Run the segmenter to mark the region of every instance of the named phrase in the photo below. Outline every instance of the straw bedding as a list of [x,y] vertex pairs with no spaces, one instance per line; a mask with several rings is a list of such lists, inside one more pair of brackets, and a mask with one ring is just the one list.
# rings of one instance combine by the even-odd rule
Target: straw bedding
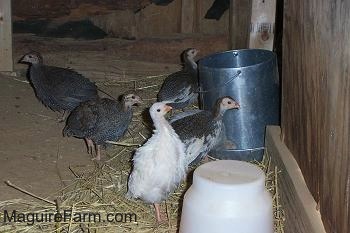
[[[31,200],[23,199],[8,200],[0,202],[0,232],[64,232],[68,233],[89,232],[102,232],[106,233],[113,232],[138,232],[142,233],[151,232],[168,233],[177,232],[181,213],[182,198],[184,193],[191,183],[190,179],[184,182],[180,186],[163,205],[163,209],[167,209],[169,220],[161,225],[156,225],[153,207],[139,201],[129,200],[125,198],[128,176],[131,170],[131,160],[134,149],[143,143],[151,135],[152,124],[147,115],[147,109],[155,100],[156,95],[162,82],[166,75],[159,75],[140,78],[129,81],[115,81],[111,80],[98,83],[101,89],[116,88],[123,90],[133,90],[143,97],[144,103],[141,108],[135,108],[134,117],[127,134],[117,143],[111,142],[112,146],[107,151],[106,161],[100,164],[96,163],[92,166],[80,166],[67,168],[73,173],[75,179],[64,188],[48,197],[37,197]],[[266,187],[273,197],[275,222],[275,233],[283,233],[284,213],[279,199],[278,182],[279,169],[271,165],[270,157],[265,155],[263,161],[256,164],[266,173]],[[35,222],[32,226],[31,222],[14,223],[4,223],[4,209],[10,213],[14,209],[24,214],[30,213],[29,217],[37,212],[39,216],[60,213],[68,212],[73,218],[62,219],[58,222]],[[88,221],[94,218],[80,218],[74,213],[95,213],[96,221]],[[107,218],[107,214],[113,214],[108,218],[115,220],[112,222],[103,221]]]

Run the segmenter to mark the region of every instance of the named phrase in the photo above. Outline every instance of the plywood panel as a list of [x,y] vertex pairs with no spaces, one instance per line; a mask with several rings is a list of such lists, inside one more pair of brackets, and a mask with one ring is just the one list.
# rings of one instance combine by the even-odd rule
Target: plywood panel
[[318,201],[325,227],[328,232],[350,232],[349,212],[350,194],[350,98],[350,46],[349,42],[350,28],[350,1],[332,0],[285,0],[284,17],[283,51],[282,110],[282,137],[301,167],[306,181],[314,197]]
[[0,0],[0,71],[12,71],[13,69],[12,48],[12,31],[11,10],[11,0]]

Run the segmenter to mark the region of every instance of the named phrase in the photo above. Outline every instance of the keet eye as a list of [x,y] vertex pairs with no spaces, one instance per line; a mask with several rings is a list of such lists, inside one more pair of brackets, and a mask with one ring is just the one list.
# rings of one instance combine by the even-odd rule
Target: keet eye
[[135,96],[130,97],[133,99],[135,99]]
[[162,110],[158,109],[157,108],[157,112],[160,112]]
[[229,101],[228,100],[228,104],[231,104],[233,102]]

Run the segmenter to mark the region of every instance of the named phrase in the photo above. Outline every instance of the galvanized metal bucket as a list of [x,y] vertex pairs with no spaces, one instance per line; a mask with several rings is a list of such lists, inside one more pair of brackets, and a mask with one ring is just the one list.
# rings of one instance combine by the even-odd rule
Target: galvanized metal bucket
[[264,138],[266,125],[280,125],[280,89],[276,55],[271,51],[259,49],[244,49],[242,50],[233,50],[214,54],[204,58],[199,61],[200,102],[202,109],[211,110],[219,97],[226,96],[232,96],[240,105],[240,110],[228,110],[224,117],[224,121],[226,140],[231,143],[223,143],[210,153],[212,156],[219,159],[230,159],[250,161],[251,160],[261,160],[264,152]]

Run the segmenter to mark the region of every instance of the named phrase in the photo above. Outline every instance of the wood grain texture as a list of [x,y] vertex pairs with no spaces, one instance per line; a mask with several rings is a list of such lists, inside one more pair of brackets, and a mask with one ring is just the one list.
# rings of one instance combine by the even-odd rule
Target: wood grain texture
[[249,47],[249,38],[250,30],[251,16],[252,4],[252,0],[238,1],[240,0],[232,0],[230,3],[229,21],[230,45],[231,49],[241,49]]
[[12,51],[13,53],[12,44],[12,30],[11,9],[11,0],[0,0],[0,71],[12,71],[13,69],[13,60]]
[[164,35],[168,35],[172,33],[180,32],[181,28],[181,0],[177,0],[172,2],[166,6],[159,6],[152,4],[148,6],[136,14],[136,29],[138,37],[155,37]]
[[25,20],[32,19],[53,19],[63,17],[67,17],[71,20],[73,19],[69,16],[77,17],[81,18],[85,18],[90,15],[103,14],[108,13],[114,10],[128,10],[135,11],[141,9],[147,5],[151,4],[151,0],[83,0],[12,0],[13,4],[13,15],[14,19],[21,19]]
[[350,1],[332,0],[285,0],[284,13],[283,53],[282,108],[282,138],[298,162],[310,190],[316,200],[320,206],[322,218],[327,232],[333,233],[345,233],[350,232],[350,144],[350,47],[349,39],[350,31]]
[[196,15],[195,19],[197,22],[197,30],[196,32],[204,33],[205,34],[223,34],[228,35],[229,31],[229,10],[226,10],[223,14],[219,20],[210,19],[206,19],[205,16],[208,10],[211,6],[213,4],[214,0],[196,0]]
[[195,1],[193,0],[182,0],[181,3],[181,33],[193,33],[194,31],[194,17]]
[[279,167],[277,168],[281,171],[278,180],[278,188],[282,204],[286,219],[285,224],[285,233],[326,233],[322,223],[320,213],[316,209],[317,203],[316,203],[306,185],[304,178],[296,161],[284,143],[281,141],[280,136],[281,131],[279,126],[267,126],[265,145],[267,153],[271,157],[273,165]]

